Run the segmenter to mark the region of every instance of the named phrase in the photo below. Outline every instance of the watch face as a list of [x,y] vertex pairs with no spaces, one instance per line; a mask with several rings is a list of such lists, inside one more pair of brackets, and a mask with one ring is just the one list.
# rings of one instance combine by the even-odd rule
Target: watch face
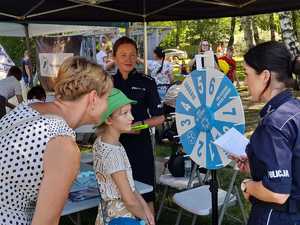
[[241,189],[244,193],[246,190],[246,185],[243,181],[241,184]]

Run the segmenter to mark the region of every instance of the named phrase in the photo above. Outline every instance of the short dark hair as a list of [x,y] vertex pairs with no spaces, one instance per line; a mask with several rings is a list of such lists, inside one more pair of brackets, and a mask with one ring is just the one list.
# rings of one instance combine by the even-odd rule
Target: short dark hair
[[117,51],[120,46],[121,45],[125,44],[129,44],[133,45],[137,52],[138,52],[138,50],[136,42],[132,39],[125,36],[124,36],[120,38],[114,43],[113,48],[113,56],[116,56]]
[[7,77],[12,76],[14,76],[19,82],[22,78],[22,72],[20,68],[16,66],[12,66],[9,70],[7,74]]
[[244,55],[244,59],[247,65],[248,65],[255,70],[258,75],[265,70],[268,70],[276,73],[276,78],[279,82],[283,82],[287,86],[291,86],[293,83],[293,73],[299,75],[299,61],[296,56],[294,60],[291,54],[285,45],[285,44],[275,41],[271,41],[262,43],[252,48]]
[[34,87],[33,87],[29,90],[27,94],[27,98],[28,100],[37,99],[43,101],[46,99],[46,93],[43,87],[39,85],[38,85]]

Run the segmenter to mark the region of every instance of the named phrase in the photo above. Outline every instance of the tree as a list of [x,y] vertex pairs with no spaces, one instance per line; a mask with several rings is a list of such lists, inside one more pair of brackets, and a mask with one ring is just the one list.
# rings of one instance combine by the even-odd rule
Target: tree
[[24,52],[26,49],[25,39],[24,38],[14,37],[0,37],[0,44],[3,46],[7,53],[9,55],[16,65],[20,65]]
[[297,27],[297,22],[299,18],[298,13],[299,12],[294,11],[290,12],[292,13],[292,21],[293,29],[295,33],[295,37],[296,35],[298,42],[299,40],[299,35]]
[[260,43],[260,41],[258,29],[256,16],[252,16],[251,19],[252,28],[253,32],[253,35],[255,42],[256,45]]
[[299,44],[297,40],[295,32],[293,28],[292,15],[292,13],[287,11],[285,12],[281,12],[279,13],[280,23],[281,28],[282,38],[284,42],[290,51],[293,55],[294,56],[299,54],[300,53]]
[[274,19],[274,15],[272,12],[269,17],[269,21],[270,31],[271,40],[274,41],[276,40],[275,33],[275,26]]
[[244,32],[244,37],[246,44],[247,49],[248,49],[254,46],[253,39],[253,32],[251,28],[251,17],[247,16],[246,17],[242,17],[241,20],[242,27]]
[[232,47],[234,43],[234,35],[236,23],[236,19],[237,18],[233,17],[231,19],[230,37],[228,42],[228,46],[226,47]]

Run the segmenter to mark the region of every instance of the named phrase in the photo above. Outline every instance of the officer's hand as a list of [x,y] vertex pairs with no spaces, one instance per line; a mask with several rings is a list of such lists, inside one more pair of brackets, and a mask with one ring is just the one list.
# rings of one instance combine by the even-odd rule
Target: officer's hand
[[249,173],[250,171],[249,163],[248,158],[247,156],[242,156],[238,157],[234,156],[230,155],[232,156],[229,156],[229,158],[235,161],[236,161],[238,167],[241,172],[245,172]]

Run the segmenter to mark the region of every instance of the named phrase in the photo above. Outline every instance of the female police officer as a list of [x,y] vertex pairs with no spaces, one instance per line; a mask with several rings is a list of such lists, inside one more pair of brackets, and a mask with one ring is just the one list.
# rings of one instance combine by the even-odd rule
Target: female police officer
[[[160,99],[157,90],[156,84],[153,78],[137,72],[135,69],[137,58],[137,45],[133,40],[127,37],[122,37],[116,41],[113,47],[113,55],[115,63],[118,67],[118,71],[114,76],[114,86],[124,92],[129,98],[137,101],[137,104],[132,105],[132,114],[134,117],[134,122],[137,123],[148,124],[150,127],[160,125],[164,120],[163,112],[161,106]],[[133,175],[134,179],[154,186],[154,163],[153,152],[149,130],[147,129],[136,133],[126,134],[121,136],[120,140],[125,149],[132,167]],[[153,200],[154,202],[154,192],[143,195],[144,198],[148,203],[154,213]]]
[[256,46],[248,51],[244,57],[245,61],[244,65],[248,87],[253,101],[263,101],[267,102],[260,113],[261,120],[258,126],[254,132],[246,149],[247,157],[243,159],[237,159],[239,168],[243,171],[250,171],[252,178],[243,181],[241,187],[244,192],[244,196],[252,202],[252,207],[249,220],[247,225],[296,225],[300,224],[300,101],[292,97],[292,93],[287,88],[293,81],[292,73],[299,74],[296,68],[299,68],[299,63],[296,59],[294,60],[284,44],[276,42],[267,42]]

